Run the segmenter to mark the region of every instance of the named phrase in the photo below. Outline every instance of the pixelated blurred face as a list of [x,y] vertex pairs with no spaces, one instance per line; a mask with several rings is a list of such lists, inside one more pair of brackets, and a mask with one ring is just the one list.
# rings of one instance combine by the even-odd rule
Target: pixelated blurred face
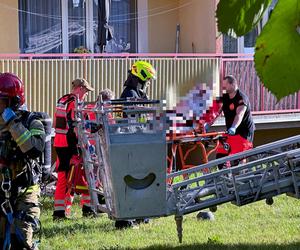
[[225,79],[224,81],[223,79],[223,88],[225,89],[226,93],[230,94],[234,92],[235,90],[235,84],[231,84],[228,80],[229,79]]
[[8,98],[4,97],[0,97],[0,115],[4,110],[4,109],[8,107]]

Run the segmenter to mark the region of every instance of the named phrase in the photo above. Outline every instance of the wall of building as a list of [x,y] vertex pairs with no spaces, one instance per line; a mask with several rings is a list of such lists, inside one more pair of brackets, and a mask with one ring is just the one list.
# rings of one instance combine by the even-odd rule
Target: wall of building
[[[201,53],[214,53],[216,50],[216,43],[215,12],[215,0],[138,0],[138,5],[143,6],[139,11],[143,11],[138,15],[139,20],[143,20],[141,29],[138,30],[138,35],[143,37],[139,42],[140,52],[161,53],[171,53],[175,52],[176,42],[176,26],[180,23],[180,31],[179,52],[186,53],[190,52]],[[19,36],[18,5],[18,0],[1,0],[0,17],[0,32],[7,35],[1,37],[0,42],[0,53],[19,53]],[[148,15],[148,19],[144,17]]]
[[[176,27],[178,23],[180,27],[179,52],[184,53],[216,53],[216,27],[215,14],[216,0],[148,0],[147,6],[148,12],[148,44],[149,52],[154,53],[170,53],[175,52],[176,34]],[[139,32],[139,36],[146,36],[141,32]]]
[[[148,47],[150,53],[174,53],[175,51],[176,30],[176,26],[178,22],[178,11],[179,5],[178,7],[179,0],[159,0],[161,1],[153,0],[148,0],[148,42],[149,40]],[[138,34],[143,36],[143,33]]]
[[180,52],[189,53],[216,53],[216,29],[215,12],[216,0],[191,0],[193,1],[180,0],[179,4],[182,5],[187,2],[191,2],[185,7],[179,9],[180,35]]
[[18,53],[19,51],[19,32],[18,25],[19,27],[18,14],[18,1],[16,0],[1,0],[0,5],[0,32],[1,36],[0,43],[0,53]]

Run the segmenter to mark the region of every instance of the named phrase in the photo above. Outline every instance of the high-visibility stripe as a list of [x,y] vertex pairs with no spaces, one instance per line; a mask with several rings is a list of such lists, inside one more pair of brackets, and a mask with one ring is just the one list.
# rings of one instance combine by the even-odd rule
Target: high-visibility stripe
[[31,129],[30,131],[31,135],[34,135],[32,136],[37,135],[43,135],[46,133],[42,130],[38,129]]
[[65,207],[63,206],[56,206],[55,204],[54,209],[54,211],[64,211],[65,209]]
[[71,170],[68,181],[69,182],[72,180],[73,176],[74,169],[74,165],[72,165],[71,168]]
[[20,137],[16,139],[16,142],[19,146],[23,144],[31,137],[31,134],[27,129]]
[[26,191],[26,193],[30,193],[39,191],[40,189],[39,185],[35,185],[28,187]]
[[75,188],[79,190],[88,190],[88,187],[86,186],[78,185],[77,184]]
[[60,129],[56,128],[55,131],[55,133],[66,134],[67,134],[68,130]]
[[64,205],[65,204],[65,200],[54,200],[54,204],[57,205]]
[[66,110],[62,110],[58,109],[56,111],[56,116],[60,116],[65,117],[67,115],[67,111]]

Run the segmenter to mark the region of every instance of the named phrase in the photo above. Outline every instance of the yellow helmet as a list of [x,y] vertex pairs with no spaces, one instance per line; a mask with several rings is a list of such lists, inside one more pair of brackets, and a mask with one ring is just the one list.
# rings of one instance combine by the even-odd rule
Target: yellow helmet
[[131,69],[131,73],[139,78],[140,80],[145,81],[152,79],[156,80],[156,71],[153,66],[149,63],[145,61],[137,61],[132,65]]

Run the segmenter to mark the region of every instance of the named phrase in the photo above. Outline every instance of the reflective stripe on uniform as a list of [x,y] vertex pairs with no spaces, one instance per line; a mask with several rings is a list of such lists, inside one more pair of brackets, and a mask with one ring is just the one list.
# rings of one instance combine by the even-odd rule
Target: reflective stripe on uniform
[[23,144],[31,137],[31,134],[27,129],[21,136],[16,139],[16,142],[18,145],[19,146]]
[[67,115],[67,111],[66,110],[62,110],[58,108],[57,107],[56,114],[58,116],[66,117],[65,116]]
[[32,136],[37,135],[43,135],[46,133],[42,130],[38,129],[31,129],[30,131],[31,135],[34,135]]
[[63,200],[54,200],[54,204],[57,205],[64,205],[65,203],[65,201]]
[[30,193],[39,191],[40,189],[39,185],[37,184],[32,186],[31,185],[28,189],[27,187],[26,193]]
[[72,165],[69,176],[68,181],[69,182],[71,182],[72,181],[74,169],[74,165]]
[[63,134],[67,134],[68,130],[66,129],[60,129],[56,128],[55,131],[57,133]]
[[88,187],[86,186],[78,185],[77,184],[75,188],[79,190],[88,190]]

